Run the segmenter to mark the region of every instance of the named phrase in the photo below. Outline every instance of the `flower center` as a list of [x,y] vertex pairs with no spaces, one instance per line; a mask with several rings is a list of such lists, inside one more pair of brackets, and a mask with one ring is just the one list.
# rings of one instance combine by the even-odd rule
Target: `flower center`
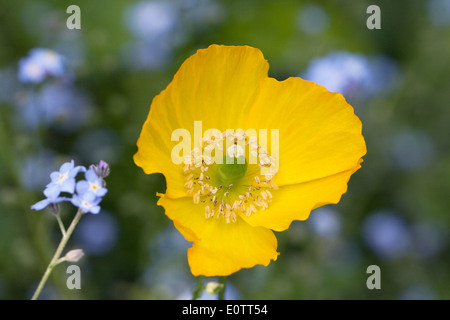
[[83,200],[81,203],[82,207],[85,207],[83,208],[88,209],[92,207],[92,203],[88,202],[90,201]]
[[94,191],[94,192],[98,190],[99,188],[98,182],[94,182],[96,183],[89,183],[90,187],[90,189]]
[[[238,135],[224,132],[221,139],[203,139],[203,148],[210,151],[215,148],[222,150],[220,143],[231,137],[235,143],[228,148],[222,164],[214,163],[208,155],[200,154],[198,148],[194,148],[189,156],[185,158],[184,172],[186,181],[184,185],[187,189],[188,194],[192,194],[194,203],[203,206],[206,218],[221,217],[228,223],[235,222],[238,214],[244,214],[248,216],[261,210],[265,210],[272,201],[272,194],[269,189],[276,189],[277,185],[273,181],[274,174],[269,170],[263,173],[261,169],[270,167],[274,159],[254,140],[243,134]],[[249,155],[253,153],[259,155],[259,160],[254,165],[248,159],[243,148],[238,143],[241,139],[244,145],[249,147]]]
[[61,184],[68,179],[68,174],[66,171],[65,173],[61,173],[58,178],[58,183]]
[[236,183],[245,176],[247,170],[248,164],[245,158],[245,156],[241,156],[237,158],[226,155],[223,158],[223,164],[219,164],[217,170],[218,178],[222,185],[228,185],[232,183]]

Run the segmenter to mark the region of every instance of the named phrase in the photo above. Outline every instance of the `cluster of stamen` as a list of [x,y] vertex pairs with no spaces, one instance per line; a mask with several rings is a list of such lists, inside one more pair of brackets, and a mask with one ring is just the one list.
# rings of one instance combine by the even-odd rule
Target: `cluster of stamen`
[[202,142],[203,149],[211,151],[214,148],[222,150],[222,144],[225,139],[232,139],[233,145],[227,149],[227,154],[237,157],[242,155],[238,142],[244,140],[245,145],[249,147],[249,153],[259,157],[257,164],[259,168],[253,176],[246,178],[235,185],[232,183],[223,184],[217,179],[212,179],[211,175],[215,174],[213,164],[211,157],[203,154],[198,148],[194,148],[191,152],[189,156],[184,159],[185,186],[188,193],[193,195],[193,200],[195,204],[203,204],[206,218],[218,217],[223,217],[227,223],[235,222],[240,213],[250,216],[258,211],[267,209],[272,200],[272,194],[270,190],[278,188],[273,179],[275,174],[268,169],[262,175],[259,169],[264,168],[270,168],[275,160],[261,146],[256,143],[255,137],[246,136],[243,130],[239,132],[223,132],[221,139],[204,138]]

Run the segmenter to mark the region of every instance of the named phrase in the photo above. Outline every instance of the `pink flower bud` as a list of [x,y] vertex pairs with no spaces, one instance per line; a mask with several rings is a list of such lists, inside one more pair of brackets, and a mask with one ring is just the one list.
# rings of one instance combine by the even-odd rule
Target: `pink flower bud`
[[76,249],[68,252],[65,256],[65,260],[69,262],[76,262],[80,260],[84,255],[84,253],[82,249]]

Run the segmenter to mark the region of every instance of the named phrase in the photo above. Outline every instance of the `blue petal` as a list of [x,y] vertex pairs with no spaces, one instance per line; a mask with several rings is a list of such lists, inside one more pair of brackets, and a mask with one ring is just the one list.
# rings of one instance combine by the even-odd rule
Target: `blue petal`
[[90,169],[86,171],[85,176],[87,181],[94,182],[98,180],[99,179],[97,175],[94,170]]
[[69,175],[70,178],[75,178],[78,173],[81,172],[85,172],[86,170],[87,169],[83,166],[78,166],[70,170]]
[[94,205],[97,205],[101,202],[102,198],[100,197],[95,198],[91,203]]
[[69,179],[68,179],[61,184],[61,191],[63,192],[67,192],[73,194],[75,190],[75,179],[73,178]]
[[83,180],[77,183],[76,188],[77,193],[80,195],[84,194],[89,188],[89,183],[87,181]]
[[64,201],[70,201],[70,198],[64,197],[59,197],[55,199],[48,199],[50,203],[60,203]]
[[95,206],[91,207],[89,211],[93,214],[97,214],[99,213],[101,209],[100,206]]
[[69,172],[69,177],[73,178],[80,172],[86,172],[86,168],[83,166],[78,166],[74,168]]
[[61,191],[60,186],[56,184],[50,183],[43,192],[46,197],[50,199],[56,199],[59,195]]
[[76,195],[74,195],[70,200],[73,205],[77,207],[80,207],[81,202],[78,196]]
[[90,192],[85,192],[82,196],[83,200],[88,201],[86,202],[94,203],[94,202],[96,199],[96,197],[94,193]]
[[60,172],[56,171],[55,171],[51,173],[50,176],[51,180],[53,183],[57,182],[60,176]]
[[98,197],[102,197],[106,194],[108,190],[106,188],[102,188],[98,190],[97,190],[96,194]]
[[48,206],[50,203],[48,199],[43,199],[45,200],[42,200],[38,202],[31,206],[31,209],[36,210],[41,210]]
[[73,169],[74,167],[74,160],[71,160],[71,162],[67,162],[61,165],[60,169],[59,170],[60,173],[64,173],[69,171]]

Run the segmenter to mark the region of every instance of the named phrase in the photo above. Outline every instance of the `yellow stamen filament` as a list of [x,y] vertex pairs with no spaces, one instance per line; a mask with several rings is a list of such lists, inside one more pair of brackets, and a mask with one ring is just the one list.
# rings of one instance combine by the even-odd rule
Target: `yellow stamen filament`
[[196,193],[193,198],[194,203],[197,204],[200,202],[200,191]]

